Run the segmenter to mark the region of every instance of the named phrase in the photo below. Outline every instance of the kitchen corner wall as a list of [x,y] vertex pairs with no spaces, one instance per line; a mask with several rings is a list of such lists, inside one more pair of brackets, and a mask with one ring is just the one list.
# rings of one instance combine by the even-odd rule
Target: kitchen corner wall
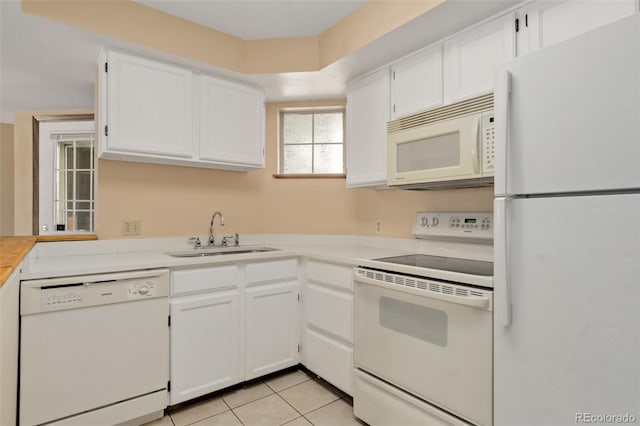
[[14,164],[14,147],[14,135],[13,137],[14,126],[11,124],[0,123],[0,235],[13,235],[14,225]]
[[[238,172],[105,160],[98,161],[97,194],[97,232],[100,239],[121,238],[122,219],[138,219],[142,221],[141,237],[161,237],[207,235],[211,214],[218,209],[225,215],[225,227],[221,230],[216,220],[216,234],[237,232],[241,234],[256,233],[283,234],[291,233],[312,234],[352,234],[410,238],[415,211],[492,211],[492,188],[430,191],[347,189],[344,179],[277,179],[272,176],[277,172],[278,152],[278,118],[280,109],[289,107],[344,106],[344,100],[330,101],[268,103],[266,114],[266,168],[258,171]],[[33,114],[61,114],[57,112],[16,112],[13,132],[15,140],[14,167],[15,233],[21,235],[31,234],[31,118]],[[382,232],[376,232],[376,222],[382,219]],[[11,126],[3,125],[3,141],[5,133],[11,133]],[[84,113],[88,111],[68,111],[65,113]]]

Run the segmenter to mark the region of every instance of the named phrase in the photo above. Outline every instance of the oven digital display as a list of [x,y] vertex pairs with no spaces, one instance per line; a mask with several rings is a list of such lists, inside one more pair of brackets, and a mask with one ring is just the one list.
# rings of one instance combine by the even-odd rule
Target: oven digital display
[[473,224],[477,223],[476,222],[476,219],[474,218],[465,218],[464,223]]

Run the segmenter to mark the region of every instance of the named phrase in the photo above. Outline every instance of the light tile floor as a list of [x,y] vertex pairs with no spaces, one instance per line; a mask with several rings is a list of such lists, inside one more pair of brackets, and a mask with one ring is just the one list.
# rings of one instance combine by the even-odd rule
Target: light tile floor
[[211,397],[170,410],[163,418],[147,424],[146,426],[272,426],[286,425],[291,426],[360,426],[365,424],[355,418],[350,398],[339,390],[323,381],[313,377],[303,370],[293,370],[242,386],[225,392],[215,393]]

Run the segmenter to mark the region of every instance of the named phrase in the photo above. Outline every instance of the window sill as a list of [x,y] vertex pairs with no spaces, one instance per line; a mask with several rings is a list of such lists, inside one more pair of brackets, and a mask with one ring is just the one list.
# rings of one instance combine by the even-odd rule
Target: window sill
[[345,179],[347,174],[273,174],[273,177],[277,179]]

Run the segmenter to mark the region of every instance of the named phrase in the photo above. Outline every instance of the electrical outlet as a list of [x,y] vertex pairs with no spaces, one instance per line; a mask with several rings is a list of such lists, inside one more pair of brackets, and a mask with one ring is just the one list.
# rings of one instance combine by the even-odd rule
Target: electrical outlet
[[377,219],[376,222],[376,233],[381,233],[382,231],[383,223],[382,219]]
[[121,235],[126,236],[135,236],[141,234],[141,220],[123,219],[122,224]]

